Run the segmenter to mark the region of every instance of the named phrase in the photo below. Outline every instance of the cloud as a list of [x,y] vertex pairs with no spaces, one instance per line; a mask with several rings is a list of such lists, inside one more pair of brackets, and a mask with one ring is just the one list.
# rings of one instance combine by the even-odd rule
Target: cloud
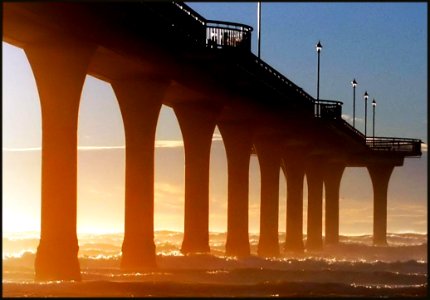
[[[177,148],[184,147],[184,144],[182,140],[155,140],[155,148]],[[78,151],[89,151],[108,150],[125,149],[125,145],[120,145],[118,146],[78,146]],[[3,147],[2,150],[4,152],[28,152],[41,151],[41,147],[14,148]],[[215,142],[222,142],[222,138],[220,134],[214,133],[212,141]]]
[[[342,118],[348,122],[352,124],[353,118],[351,115],[346,114],[342,114]],[[356,123],[364,123],[364,119],[360,118],[359,119],[356,115],[355,119]]]
[[126,148],[123,146],[78,146],[78,150],[81,151],[89,151],[106,150],[124,149]]
[[[125,147],[123,146],[78,146],[78,150],[81,151],[85,151],[104,150],[121,149],[125,149]],[[3,152],[30,152],[41,151],[41,147],[29,147],[25,148],[2,148]]]
[[399,203],[394,203],[388,206],[388,213],[390,216],[403,217],[409,217],[413,219],[418,217],[427,216],[427,207],[423,204]]
[[184,193],[183,186],[178,184],[172,184],[164,182],[156,182],[155,185],[155,194],[161,198],[164,197],[168,197],[172,198],[172,196],[177,197],[182,197]]
[[184,145],[183,141],[181,140],[156,140],[155,143],[155,147],[158,148],[172,148],[183,147]]
[[26,152],[37,151],[41,151],[41,147],[31,147],[27,148],[3,148],[2,151],[5,152]]
[[214,142],[218,141],[222,141],[223,139],[222,140],[222,135],[219,133],[215,132],[213,135],[212,141]]

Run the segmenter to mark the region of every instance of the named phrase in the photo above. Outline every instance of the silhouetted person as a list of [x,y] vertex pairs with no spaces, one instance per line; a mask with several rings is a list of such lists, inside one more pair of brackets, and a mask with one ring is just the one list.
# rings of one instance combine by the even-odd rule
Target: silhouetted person
[[223,43],[221,43],[225,46],[227,46],[229,41],[229,36],[228,32],[224,32],[223,37]]

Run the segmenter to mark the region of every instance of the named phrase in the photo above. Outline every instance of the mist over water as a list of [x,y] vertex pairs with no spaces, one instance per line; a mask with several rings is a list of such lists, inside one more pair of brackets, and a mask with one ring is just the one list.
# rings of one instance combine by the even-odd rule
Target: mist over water
[[275,258],[263,258],[256,256],[259,236],[255,234],[250,234],[251,256],[246,258],[225,257],[224,254],[226,233],[210,233],[211,254],[181,255],[180,250],[183,234],[171,231],[156,231],[155,236],[158,268],[139,273],[126,273],[119,270],[123,234],[79,235],[79,256],[82,278],[82,282],[62,282],[34,283],[34,260],[39,238],[33,235],[16,235],[3,237],[3,296],[198,296],[422,296],[427,294],[427,235],[410,233],[388,235],[388,247],[373,247],[371,235],[353,236],[341,236],[339,246],[326,246],[322,252],[295,254],[284,252],[285,233],[279,235],[281,255]]

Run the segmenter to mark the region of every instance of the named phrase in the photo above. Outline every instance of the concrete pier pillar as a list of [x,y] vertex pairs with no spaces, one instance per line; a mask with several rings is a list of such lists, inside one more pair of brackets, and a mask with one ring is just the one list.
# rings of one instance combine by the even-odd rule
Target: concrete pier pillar
[[279,143],[280,142],[273,139],[258,138],[254,143],[259,161],[261,176],[261,193],[260,216],[260,235],[258,247],[258,255],[269,257],[279,255],[278,224],[279,212],[279,178],[281,154]]
[[183,137],[185,152],[185,198],[184,237],[181,249],[182,253],[210,252],[209,241],[209,173],[210,151],[213,133],[216,123],[216,118],[220,110],[212,107],[207,107],[201,104],[180,104],[174,105],[174,111],[177,117]]
[[325,244],[337,244],[339,241],[339,192],[341,179],[345,168],[344,164],[331,163],[324,168],[324,174],[325,200]]
[[286,232],[285,251],[298,252],[304,252],[303,235],[303,189],[305,168],[305,164],[303,152],[297,151],[288,151],[283,157],[284,162],[283,167],[285,174],[287,183],[286,228]]
[[323,161],[316,157],[309,160],[306,169],[306,174],[308,186],[308,204],[307,227],[307,236],[306,247],[308,250],[315,251],[321,250],[323,242],[322,237],[322,212],[323,204],[322,206],[323,192]]
[[228,165],[228,207],[227,228],[226,255],[235,256],[246,256],[250,255],[250,248],[248,227],[249,187],[249,168],[252,143],[252,130],[250,124],[234,122],[220,122],[218,127],[222,136],[226,152]]
[[370,175],[373,187],[374,199],[374,213],[373,236],[373,241],[374,245],[381,246],[387,245],[386,235],[387,233],[387,197],[388,185],[390,177],[395,166],[388,164],[375,164],[367,166],[368,171]]
[[42,146],[41,207],[41,236],[35,260],[35,280],[81,280],[78,256],[78,244],[76,230],[77,200],[77,138],[78,116],[80,98],[89,63],[94,51],[92,46],[82,45],[74,41],[65,40],[60,37],[53,37],[42,42],[24,46],[24,49],[34,74],[40,99],[42,116]]
[[125,217],[124,238],[122,246],[121,269],[132,271],[142,270],[156,266],[156,254],[154,240],[154,147],[157,122],[162,103],[162,98],[167,87],[167,81],[146,78],[134,78],[121,81],[113,81],[111,84],[118,100],[124,124],[125,135]]

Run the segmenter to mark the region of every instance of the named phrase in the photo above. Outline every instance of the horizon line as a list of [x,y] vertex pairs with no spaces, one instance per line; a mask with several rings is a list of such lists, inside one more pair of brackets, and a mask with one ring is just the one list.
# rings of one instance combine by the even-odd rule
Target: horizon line
[[[154,148],[183,148],[184,146],[183,140],[156,140],[154,144]],[[92,145],[94,146],[78,146],[77,149],[79,151],[89,151],[110,150],[125,150],[125,145],[102,146],[98,146]],[[32,152],[41,151],[43,147],[33,147],[15,148],[3,147],[1,152]],[[421,147],[421,152],[428,152],[428,144],[422,142]],[[222,138],[218,136],[214,136],[211,142],[223,142]]]

